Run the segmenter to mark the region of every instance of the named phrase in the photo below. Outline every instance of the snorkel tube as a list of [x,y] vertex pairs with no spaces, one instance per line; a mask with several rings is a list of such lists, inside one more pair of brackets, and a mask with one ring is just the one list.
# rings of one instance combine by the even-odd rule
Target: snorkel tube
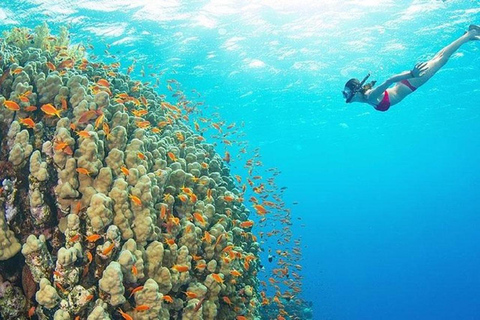
[[346,100],[346,103],[352,102],[351,101],[355,95],[362,87],[366,81],[370,76],[370,73],[368,73],[363,79],[352,91],[350,95]]

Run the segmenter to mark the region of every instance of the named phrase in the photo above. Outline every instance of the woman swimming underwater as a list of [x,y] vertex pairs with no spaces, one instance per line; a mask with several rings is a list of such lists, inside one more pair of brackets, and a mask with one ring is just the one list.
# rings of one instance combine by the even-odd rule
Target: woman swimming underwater
[[[361,81],[354,78],[349,80],[345,85],[343,95],[347,103],[356,102],[367,103],[373,106],[377,111],[387,111],[393,105],[398,103],[425,83],[440,69],[444,66],[452,54],[465,43],[474,40],[480,40],[480,26],[474,25],[470,25],[469,30],[456,40],[441,50],[430,60],[426,62],[416,64],[414,68],[410,71],[406,71],[391,77],[379,86],[374,88],[376,80],[364,85],[370,74],[369,74]],[[391,88],[389,87],[393,84],[396,84]]]

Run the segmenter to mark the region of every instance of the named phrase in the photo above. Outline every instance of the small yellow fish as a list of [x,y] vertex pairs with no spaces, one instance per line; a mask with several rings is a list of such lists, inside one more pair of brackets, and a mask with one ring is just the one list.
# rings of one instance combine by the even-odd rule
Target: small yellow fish
[[10,100],[6,100],[5,102],[4,100],[4,106],[8,109],[12,111],[16,111],[20,110],[20,106],[15,102]]
[[77,167],[76,171],[81,174],[88,175],[88,176],[92,173],[85,168],[80,168],[82,167],[78,168]]
[[58,110],[51,104],[44,104],[43,106],[42,104],[41,110],[46,114],[51,116],[55,115],[60,118],[60,114],[62,111],[63,110]]
[[35,126],[35,122],[30,118],[19,118],[19,122],[24,125],[30,128],[34,128]]

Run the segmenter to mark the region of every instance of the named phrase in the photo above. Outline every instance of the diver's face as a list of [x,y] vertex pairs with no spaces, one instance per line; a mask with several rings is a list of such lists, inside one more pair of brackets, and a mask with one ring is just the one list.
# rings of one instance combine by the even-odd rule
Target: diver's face
[[345,99],[346,103],[350,103],[352,98],[353,98],[353,91],[349,88],[347,87],[346,86],[342,92],[343,96]]

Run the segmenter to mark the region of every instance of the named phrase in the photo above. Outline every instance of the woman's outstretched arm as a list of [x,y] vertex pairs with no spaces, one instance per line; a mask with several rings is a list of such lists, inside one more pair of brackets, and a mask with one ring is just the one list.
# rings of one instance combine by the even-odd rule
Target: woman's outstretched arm
[[408,79],[422,76],[428,68],[426,65],[426,62],[421,63],[417,63],[412,71],[405,71],[399,74],[393,76],[388,79],[383,83],[369,92],[367,96],[367,100],[374,102],[379,98],[381,94],[393,84],[400,81]]

